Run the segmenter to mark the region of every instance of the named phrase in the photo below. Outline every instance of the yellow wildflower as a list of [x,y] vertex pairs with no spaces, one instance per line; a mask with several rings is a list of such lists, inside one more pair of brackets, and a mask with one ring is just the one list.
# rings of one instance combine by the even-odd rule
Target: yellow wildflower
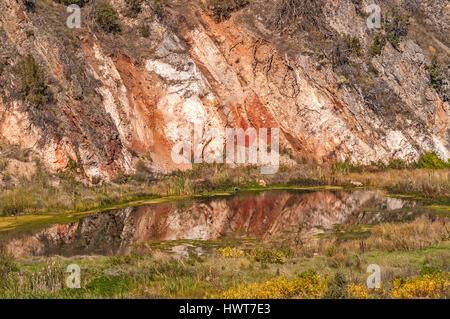
[[407,298],[409,299],[414,298],[440,298],[448,294],[449,283],[448,276],[441,274],[430,275],[430,274],[423,275],[423,276],[405,279],[398,278],[394,280],[394,284],[393,288],[390,292],[390,298]]
[[226,258],[236,258],[240,257],[244,255],[244,251],[239,249],[228,247],[224,247],[226,248],[222,248],[218,249],[218,254]]

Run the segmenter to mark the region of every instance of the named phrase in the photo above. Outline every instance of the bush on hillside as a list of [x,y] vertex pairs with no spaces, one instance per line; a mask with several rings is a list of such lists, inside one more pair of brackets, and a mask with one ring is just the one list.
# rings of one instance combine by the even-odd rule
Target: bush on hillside
[[96,10],[94,14],[94,19],[97,24],[106,32],[113,33],[120,32],[121,28],[119,22],[119,17],[117,12],[114,7],[106,3],[102,3]]
[[249,0],[208,0],[207,3],[208,8],[213,12],[215,17],[218,22],[225,20],[229,18],[232,12],[236,11],[244,7],[249,4]]
[[433,56],[433,57],[430,64],[425,67],[428,73],[430,84],[439,94],[444,93],[446,76],[445,75],[445,71],[443,67],[438,61],[436,56]]
[[386,43],[386,38],[382,35],[377,33],[374,37],[370,50],[371,55],[374,56],[379,55],[384,47]]
[[125,16],[132,18],[136,18],[142,10],[141,6],[142,2],[142,0],[125,0],[126,8]]
[[45,77],[44,73],[37,63],[33,56],[29,54],[21,60],[16,68],[16,72],[20,78],[20,92],[24,101],[37,107],[41,107],[51,100],[51,95],[48,87],[45,82]]
[[391,43],[393,47],[397,49],[400,42],[401,38],[407,35],[408,31],[409,24],[409,20],[408,16],[402,14],[398,8],[393,8],[389,14],[388,21],[385,26],[385,29],[387,36],[388,41]]
[[53,0],[54,2],[62,4],[67,6],[70,5],[75,4],[79,6],[80,7],[82,7],[88,3],[89,3],[89,0]]

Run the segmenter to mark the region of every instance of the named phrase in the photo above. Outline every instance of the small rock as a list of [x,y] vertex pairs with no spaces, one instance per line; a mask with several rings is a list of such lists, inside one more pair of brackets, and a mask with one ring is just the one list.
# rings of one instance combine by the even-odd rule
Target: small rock
[[357,187],[361,187],[364,185],[360,182],[356,181],[352,181],[350,182],[353,186]]
[[113,277],[117,277],[121,275],[119,270],[110,268],[105,270],[104,269],[104,273],[106,276]]

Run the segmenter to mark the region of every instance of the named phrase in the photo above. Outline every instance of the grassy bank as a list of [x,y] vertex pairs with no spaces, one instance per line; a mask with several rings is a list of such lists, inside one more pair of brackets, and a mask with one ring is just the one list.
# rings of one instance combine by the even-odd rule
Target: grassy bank
[[[335,237],[319,238],[301,244],[281,245],[276,243],[247,246],[212,248],[203,256],[192,254],[184,258],[174,258],[165,250],[149,248],[147,252],[125,256],[103,257],[84,256],[71,258],[53,257],[14,259],[2,250],[0,254],[0,298],[218,298],[449,298],[450,277],[450,240],[448,228],[448,218],[433,221],[421,218],[409,222],[398,224],[382,224],[374,227],[369,238],[343,241]],[[65,286],[67,265],[76,263],[81,267],[81,289],[69,289]],[[368,275],[366,267],[371,264],[380,265],[382,285],[380,289],[368,290],[365,284]]]

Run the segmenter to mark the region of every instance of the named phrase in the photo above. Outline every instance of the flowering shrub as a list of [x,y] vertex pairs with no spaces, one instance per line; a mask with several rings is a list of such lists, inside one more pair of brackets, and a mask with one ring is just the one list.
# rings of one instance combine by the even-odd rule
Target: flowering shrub
[[364,283],[360,283],[358,284],[352,284],[348,285],[348,290],[351,296],[358,299],[368,299],[369,297],[369,290],[365,284]]
[[375,298],[379,298],[385,295],[385,291],[382,282],[380,288],[376,288],[372,290],[368,288],[366,284],[364,283],[358,283],[356,284],[348,284],[347,288],[349,295],[350,298],[363,299]]
[[260,283],[246,284],[231,288],[223,292],[220,297],[226,299],[273,299],[296,298],[302,298],[313,299],[320,298],[326,288],[326,280],[322,279],[318,274],[312,271],[308,271],[296,276],[293,280],[288,280],[285,276],[281,276],[275,279]]
[[285,255],[282,251],[274,249],[274,250],[261,249],[257,248],[257,249],[252,250],[250,254],[249,253],[250,260],[255,261],[268,263],[283,264],[285,261]]
[[409,298],[407,299],[416,298],[438,298],[447,297],[449,294],[449,283],[448,274],[438,273],[432,275],[428,274],[418,277],[410,278],[406,279],[398,278],[394,280],[394,285],[392,289],[389,294],[391,298]]
[[243,256],[244,254],[243,250],[238,249],[229,247],[224,247],[226,248],[222,248],[218,249],[218,254],[226,258],[237,258]]
[[327,285],[327,280],[319,276],[316,272],[312,271],[307,271],[300,274],[293,279],[292,283],[295,289],[295,297],[303,298],[308,299],[317,299],[321,297],[326,289]]

